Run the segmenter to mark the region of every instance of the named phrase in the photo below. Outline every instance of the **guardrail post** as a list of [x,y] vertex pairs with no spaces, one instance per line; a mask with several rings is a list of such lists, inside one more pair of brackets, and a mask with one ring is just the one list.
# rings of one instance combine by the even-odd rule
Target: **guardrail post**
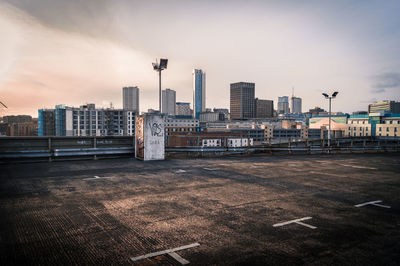
[[320,143],[321,149],[321,153],[324,153],[324,147],[325,143],[324,142],[324,138],[321,139],[321,145]]
[[249,137],[247,138],[248,142],[247,147],[248,145],[247,150],[247,154],[250,154],[250,138]]
[[288,154],[291,154],[291,138],[289,138],[288,141]]
[[363,143],[363,153],[366,153],[366,140],[364,140]]
[[[94,137],[93,142],[93,146],[95,150],[96,153],[97,144],[97,140],[96,137]],[[94,160],[97,160],[97,156],[95,153],[94,158]]]
[[53,155],[52,148],[51,137],[49,137],[48,140],[48,145],[49,155],[50,153],[49,158],[49,162],[53,161],[52,160],[52,153]]
[[354,152],[353,151],[353,138],[351,139],[350,148],[350,153]]
[[377,143],[378,152],[380,152],[381,149],[380,144],[380,140],[378,140]]

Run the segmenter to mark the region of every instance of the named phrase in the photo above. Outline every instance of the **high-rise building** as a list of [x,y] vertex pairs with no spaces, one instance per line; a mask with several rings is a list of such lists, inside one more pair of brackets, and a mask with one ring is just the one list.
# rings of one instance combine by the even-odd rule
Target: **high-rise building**
[[176,111],[176,93],[175,91],[170,89],[167,89],[162,91],[162,113],[170,115],[175,115]]
[[123,90],[123,109],[137,113],[139,113],[139,88],[135,86],[136,87],[124,87]]
[[56,105],[55,108],[54,112],[55,122],[55,135],[58,136],[71,136],[73,135],[72,130],[73,132],[73,123],[72,125],[73,113],[72,108],[68,107],[64,105]]
[[255,101],[256,114],[256,118],[264,118],[273,117],[273,101],[271,100],[263,100],[256,98]]
[[277,112],[279,114],[284,114],[289,113],[289,103],[288,96],[281,96],[283,97],[278,97],[278,101]]
[[292,96],[291,99],[291,113],[302,113],[302,100],[301,98]]
[[391,113],[400,113],[400,102],[391,101],[387,100],[383,100],[385,101],[376,102],[376,103],[369,104],[368,108],[368,112],[371,113],[376,113],[381,111],[385,111]]
[[241,82],[237,82],[239,83],[234,83],[230,84],[230,105],[231,119],[240,119],[255,118],[255,83]]
[[190,103],[184,102],[177,102],[176,105],[176,115],[181,116],[191,116],[192,114],[191,115]]
[[39,109],[38,112],[38,136],[55,136],[55,113],[54,109]]
[[194,116],[197,120],[198,119],[200,113],[205,111],[206,107],[206,73],[204,72],[200,69],[194,69],[193,72],[193,106]]

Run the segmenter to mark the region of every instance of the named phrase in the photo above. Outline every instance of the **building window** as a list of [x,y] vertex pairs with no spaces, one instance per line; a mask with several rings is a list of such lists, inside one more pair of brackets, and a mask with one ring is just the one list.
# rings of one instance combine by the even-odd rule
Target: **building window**
[[387,126],[386,131],[389,132],[389,127],[388,128]]
[[379,131],[382,131],[382,129],[383,128],[379,127]]
[[368,133],[366,133],[365,136],[368,136]]

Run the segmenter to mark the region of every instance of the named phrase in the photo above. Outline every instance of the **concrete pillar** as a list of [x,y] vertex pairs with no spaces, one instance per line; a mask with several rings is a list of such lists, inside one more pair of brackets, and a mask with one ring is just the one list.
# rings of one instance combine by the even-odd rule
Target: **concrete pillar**
[[165,132],[164,123],[164,116],[159,114],[144,114],[136,117],[136,134],[135,157],[141,160],[147,161],[150,160],[165,160],[165,140],[164,136]]

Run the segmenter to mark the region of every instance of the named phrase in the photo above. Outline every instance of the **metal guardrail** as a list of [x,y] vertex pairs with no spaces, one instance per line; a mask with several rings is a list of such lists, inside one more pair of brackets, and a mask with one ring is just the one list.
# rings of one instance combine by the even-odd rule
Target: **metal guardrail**
[[60,158],[75,157],[88,157],[92,156],[93,158],[110,156],[133,155],[134,153],[134,137],[128,136],[106,136],[104,137],[10,137],[0,138],[0,160],[25,159],[46,159],[51,160]]
[[[0,138],[0,161],[21,160],[30,160],[34,159],[51,161],[53,160],[69,158],[80,158],[87,157],[97,159],[97,158],[113,156],[134,156],[134,136],[105,136],[103,137],[4,137]],[[320,139],[314,140],[309,140],[270,144],[264,142],[264,145],[241,147],[204,147],[196,146],[174,147],[166,147],[165,150],[168,158],[178,154],[200,156],[240,154],[255,153],[284,153],[288,154],[297,153],[329,153],[352,152],[378,152],[382,151],[393,152],[400,152],[400,138],[380,137],[360,137],[358,138],[349,138],[335,139],[331,141],[331,146],[327,147],[327,140]]]

